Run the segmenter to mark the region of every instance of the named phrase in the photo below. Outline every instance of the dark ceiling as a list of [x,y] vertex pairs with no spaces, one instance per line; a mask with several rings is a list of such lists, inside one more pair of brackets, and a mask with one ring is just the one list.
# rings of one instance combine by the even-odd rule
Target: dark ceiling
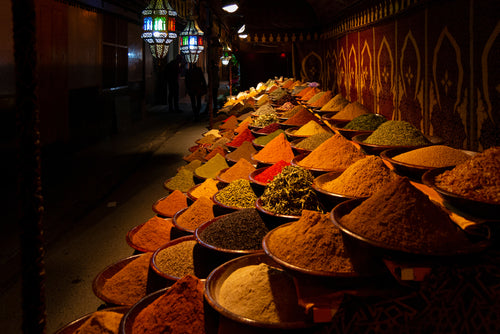
[[[252,33],[265,32],[312,31],[331,26],[343,16],[360,7],[380,2],[377,0],[240,0],[240,9],[236,12],[232,14],[225,13],[221,8],[221,0],[196,0],[201,4],[207,4],[226,26],[234,28],[238,27],[245,23],[248,32]],[[125,9],[126,10],[139,13],[147,6],[150,0],[107,0],[107,2]]]

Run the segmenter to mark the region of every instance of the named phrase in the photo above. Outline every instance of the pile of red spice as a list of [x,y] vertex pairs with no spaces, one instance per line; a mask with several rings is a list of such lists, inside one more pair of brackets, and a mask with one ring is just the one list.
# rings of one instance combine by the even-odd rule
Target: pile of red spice
[[232,147],[237,147],[241,146],[242,143],[246,141],[252,142],[255,138],[255,137],[247,127],[246,129],[232,139],[233,140],[226,145]]
[[277,130],[281,127],[279,123],[272,123],[259,130],[258,129],[257,133],[264,134],[269,134]]
[[267,168],[260,173],[255,176],[254,179],[259,182],[266,184],[271,181],[274,177],[280,173],[284,167],[290,165],[290,163],[283,160],[280,160],[271,166]]

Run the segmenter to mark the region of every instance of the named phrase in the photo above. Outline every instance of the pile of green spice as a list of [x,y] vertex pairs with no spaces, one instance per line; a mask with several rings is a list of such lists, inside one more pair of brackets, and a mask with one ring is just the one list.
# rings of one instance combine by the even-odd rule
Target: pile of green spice
[[195,174],[198,176],[205,178],[215,178],[217,175],[221,170],[229,167],[225,159],[222,155],[218,154],[217,153],[214,157],[209,160],[203,165],[199,167],[195,170]]
[[364,143],[373,145],[396,146],[421,146],[430,144],[429,140],[424,135],[421,131],[408,122],[395,120],[390,120],[383,123],[369,136],[364,141]]
[[177,172],[175,176],[165,182],[164,186],[169,189],[178,190],[182,192],[186,192],[190,189],[195,186],[193,175],[194,177],[193,171],[183,168]]
[[188,170],[189,170],[194,173],[194,170],[202,165],[202,161],[197,159],[193,160],[186,165],[185,166],[181,166],[180,169],[184,168]]
[[295,322],[305,317],[298,306],[297,296],[294,283],[292,277],[283,270],[270,266],[264,263],[256,265],[251,265],[240,268],[231,273],[221,285],[218,296],[218,300],[221,306],[239,315],[256,321],[276,323],[291,322]]
[[300,216],[303,209],[322,212],[321,206],[312,185],[314,179],[311,173],[307,170],[298,166],[285,166],[280,173],[274,177],[272,181],[268,183],[261,198],[262,204],[266,210],[279,214],[285,215]]
[[258,250],[262,248],[262,240],[269,231],[256,209],[243,209],[221,216],[200,232],[199,237],[203,242],[209,245],[224,249],[239,250]]
[[261,128],[262,128],[273,123],[275,123],[279,121],[278,117],[277,117],[276,113],[272,113],[274,114],[268,114],[259,116],[253,120],[250,126]]
[[352,130],[373,131],[377,129],[381,124],[388,120],[382,115],[378,114],[369,114],[364,114],[357,117],[352,120],[344,126],[344,129]]
[[315,149],[323,143],[334,135],[333,133],[325,132],[321,133],[319,133],[306,138],[302,140],[295,145],[295,147],[302,149],[311,151]]
[[264,146],[269,143],[269,142],[280,134],[283,133],[284,135],[285,131],[281,129],[278,129],[273,132],[267,135],[258,137],[253,140],[253,143],[257,145],[261,145]]
[[245,179],[237,179],[228,184],[226,187],[221,190],[215,195],[215,199],[221,203],[227,206],[238,208],[254,208],[257,199],[256,195],[251,187],[249,180]]

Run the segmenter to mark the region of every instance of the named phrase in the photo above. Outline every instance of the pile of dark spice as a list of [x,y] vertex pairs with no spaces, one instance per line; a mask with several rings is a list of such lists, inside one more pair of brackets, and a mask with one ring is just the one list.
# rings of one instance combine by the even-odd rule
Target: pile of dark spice
[[301,215],[303,209],[322,212],[321,206],[312,185],[314,179],[312,175],[309,171],[298,166],[285,166],[280,174],[276,175],[272,181],[268,183],[261,198],[262,204],[266,210],[279,214],[297,216]]
[[263,128],[258,130],[257,133],[262,134],[269,134],[279,129],[280,129],[280,124],[278,122],[270,124]]
[[238,250],[261,250],[262,240],[269,231],[256,209],[243,209],[220,217],[203,230],[201,232],[199,236],[202,241],[209,245],[225,249]]
[[428,196],[413,186],[407,178],[396,176],[393,181],[385,185],[355,208],[351,212],[340,218],[340,223],[353,232],[363,237],[397,249],[410,251],[420,254],[448,253],[465,245],[470,244],[464,232],[460,230],[445,211],[431,201]]

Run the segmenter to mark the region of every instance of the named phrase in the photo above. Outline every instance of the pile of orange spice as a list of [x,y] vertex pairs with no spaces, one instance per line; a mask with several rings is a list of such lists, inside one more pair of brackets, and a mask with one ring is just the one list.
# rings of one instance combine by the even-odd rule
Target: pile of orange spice
[[253,155],[253,159],[263,162],[268,163],[275,163],[282,160],[289,162],[294,158],[294,154],[290,144],[283,133],[281,133],[267,144],[265,147]]

